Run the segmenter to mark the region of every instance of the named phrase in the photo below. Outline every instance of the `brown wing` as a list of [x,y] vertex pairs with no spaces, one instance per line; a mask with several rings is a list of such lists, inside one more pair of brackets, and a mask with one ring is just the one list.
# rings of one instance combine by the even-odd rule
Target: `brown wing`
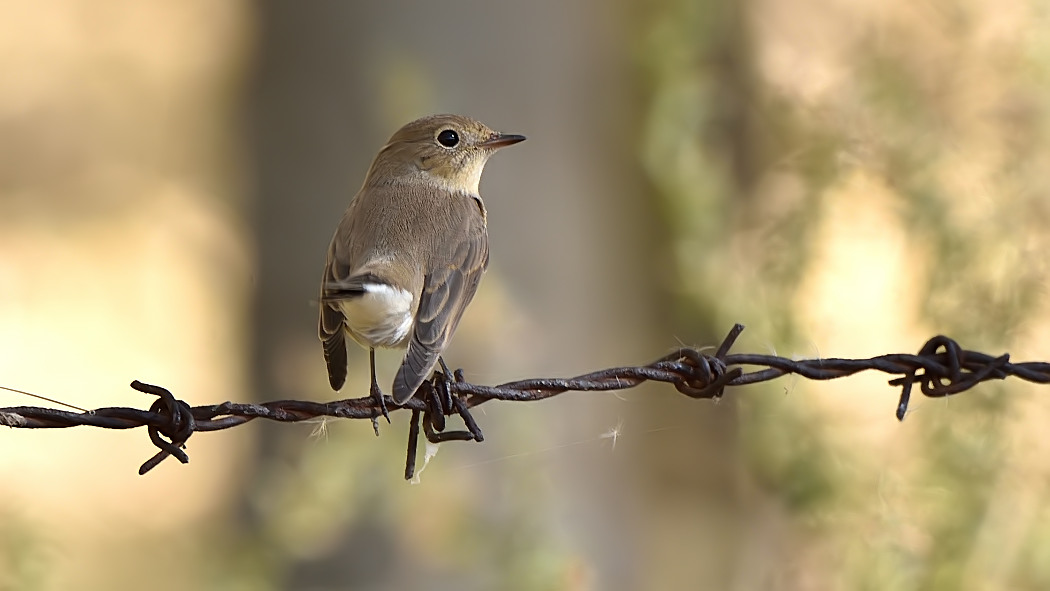
[[465,229],[454,234],[454,240],[446,245],[446,252],[452,252],[449,257],[439,262],[424,278],[424,283],[417,311],[413,334],[404,360],[395,377],[393,385],[393,398],[399,405],[409,400],[433,369],[457,326],[465,309],[475,294],[483,273],[487,267],[489,258],[487,235],[482,218],[471,216]]

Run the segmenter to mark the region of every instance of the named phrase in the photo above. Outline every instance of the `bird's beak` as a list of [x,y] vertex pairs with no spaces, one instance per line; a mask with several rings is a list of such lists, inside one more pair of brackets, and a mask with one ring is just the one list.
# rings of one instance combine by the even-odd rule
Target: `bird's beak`
[[478,144],[479,146],[487,148],[500,148],[518,143],[524,141],[526,137],[522,135],[497,133],[492,135],[489,139]]

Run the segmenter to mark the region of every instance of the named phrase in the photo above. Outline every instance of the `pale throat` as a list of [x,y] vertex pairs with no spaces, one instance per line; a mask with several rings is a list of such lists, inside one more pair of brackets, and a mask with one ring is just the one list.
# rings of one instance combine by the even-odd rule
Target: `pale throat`
[[477,198],[480,194],[479,187],[484,166],[483,162],[478,165],[465,167],[450,175],[443,175],[428,171],[427,176],[444,189],[450,192],[457,193],[466,193]]

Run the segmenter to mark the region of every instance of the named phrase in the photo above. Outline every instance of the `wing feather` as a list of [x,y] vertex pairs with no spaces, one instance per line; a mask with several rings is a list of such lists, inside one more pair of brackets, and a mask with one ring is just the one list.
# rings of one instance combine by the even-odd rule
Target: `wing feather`
[[453,234],[453,238],[442,251],[450,253],[424,275],[424,283],[417,311],[413,334],[404,360],[395,377],[393,387],[393,399],[401,405],[411,397],[434,368],[457,326],[465,309],[473,298],[488,263],[488,242],[483,219],[476,215],[466,216],[466,228]]

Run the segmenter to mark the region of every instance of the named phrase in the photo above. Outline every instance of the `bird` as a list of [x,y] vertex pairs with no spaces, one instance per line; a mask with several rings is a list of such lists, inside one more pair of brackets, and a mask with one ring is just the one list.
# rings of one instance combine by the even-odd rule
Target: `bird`
[[322,278],[318,330],[332,390],[340,391],[347,376],[347,335],[369,351],[371,378],[370,392],[389,421],[385,400],[376,378],[375,348],[406,348],[405,355],[392,383],[392,399],[396,405],[404,405],[436,367],[465,310],[473,298],[489,262],[487,211],[478,189],[486,162],[497,150],[526,140],[523,135],[500,133],[467,116],[444,114],[423,117],[408,123],[395,132],[374,158],[362,185],[345,210],[328,249]]

